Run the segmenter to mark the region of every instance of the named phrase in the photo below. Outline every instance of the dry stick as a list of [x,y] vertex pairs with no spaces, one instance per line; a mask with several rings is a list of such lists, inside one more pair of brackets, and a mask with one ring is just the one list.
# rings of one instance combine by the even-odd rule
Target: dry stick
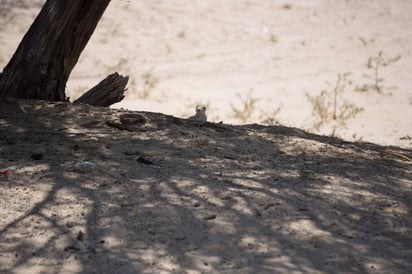
[[334,89],[334,100],[333,115],[333,119],[336,120],[336,116],[337,100],[337,96],[338,90],[340,83],[341,79],[341,75],[339,74],[338,73],[338,77],[335,88]]

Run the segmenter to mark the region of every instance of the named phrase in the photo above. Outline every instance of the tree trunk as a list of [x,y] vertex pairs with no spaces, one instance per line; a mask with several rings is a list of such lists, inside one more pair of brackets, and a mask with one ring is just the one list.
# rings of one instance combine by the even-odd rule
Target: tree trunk
[[85,93],[80,97],[73,103],[79,103],[106,107],[121,101],[124,97],[124,93],[126,90],[126,86],[129,78],[124,76],[120,75],[116,72],[108,76],[97,85]]
[[66,100],[65,90],[66,82],[82,51],[86,45],[103,13],[111,0],[47,0],[41,11],[24,37],[12,58],[5,68],[0,76],[0,96],[5,96],[56,101],[62,101]]

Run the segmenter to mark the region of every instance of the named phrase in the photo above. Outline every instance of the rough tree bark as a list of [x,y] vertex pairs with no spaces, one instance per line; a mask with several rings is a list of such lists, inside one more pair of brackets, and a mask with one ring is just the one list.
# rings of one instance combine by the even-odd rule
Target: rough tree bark
[[47,0],[41,11],[22,40],[15,53],[0,76],[0,96],[8,96],[21,98],[40,99],[54,101],[62,101],[66,100],[65,90],[66,82],[82,51],[86,45],[103,13],[111,0],[76,0],[72,1],[62,0]]
[[79,103],[106,107],[118,102],[119,102],[124,98],[124,94],[128,80],[127,76],[125,77],[120,75],[116,72],[108,76],[93,88],[86,92],[73,103]]

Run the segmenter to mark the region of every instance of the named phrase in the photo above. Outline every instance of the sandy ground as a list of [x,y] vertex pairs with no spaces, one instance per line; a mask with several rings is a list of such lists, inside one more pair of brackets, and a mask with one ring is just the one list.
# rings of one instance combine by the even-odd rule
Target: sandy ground
[[324,137],[281,126],[233,126],[211,123],[200,123],[155,113],[122,111],[61,103],[54,104],[15,100],[0,103],[0,168],[8,167],[8,175],[0,177],[0,272],[5,273],[410,273],[412,269],[412,151],[394,147],[385,147],[364,143],[348,143],[336,138]]
[[[412,120],[411,63],[412,1],[198,1],[115,1],[111,3],[68,82],[68,95],[73,99],[114,71],[131,76],[127,98],[115,107],[136,110],[140,112],[77,105],[13,100],[0,100],[0,273],[412,273],[412,209],[411,136]],[[339,126],[337,134],[350,141],[360,139],[377,143],[348,142],[307,132],[296,128],[311,129],[315,120],[307,95],[317,96],[322,90],[333,91],[338,74],[351,73],[342,83],[338,106],[346,101],[364,109],[355,118],[346,120],[346,127]],[[44,1],[5,1],[0,11],[0,67],[6,64]],[[368,58],[378,55],[380,50],[386,60],[400,55],[400,60],[379,69],[381,94],[371,88],[373,69],[367,69]],[[197,103],[206,104],[209,122],[201,123],[179,118],[191,116]],[[329,135],[337,121],[330,121],[318,131]],[[240,125],[265,120],[283,125],[266,127],[254,124]],[[249,110],[242,106],[249,93]],[[233,115],[236,108],[244,117]]]
[[[68,94],[73,99],[115,70],[131,77],[127,99],[115,107],[166,113],[181,117],[189,117],[197,103],[208,105],[209,121],[232,123],[259,122],[267,120],[289,126],[312,130],[315,117],[306,94],[317,95],[323,90],[332,91],[339,74],[350,73],[338,105],[345,101],[364,109],[353,118],[345,120],[347,126],[338,126],[337,135],[349,140],[364,140],[378,143],[411,147],[412,109],[412,79],[407,71],[412,71],[412,16],[412,2],[406,0],[388,1],[301,1],[297,2],[279,1],[199,1],[124,1],[118,0],[111,3],[74,71],[68,84]],[[0,65],[7,62],[44,1],[23,1],[15,1],[24,7],[10,10],[6,23],[0,34],[1,51]],[[398,61],[380,69],[378,77],[382,79],[382,94],[370,88],[374,71],[366,66],[370,57],[377,57],[381,50],[385,60],[400,56]],[[243,110],[248,91],[249,99],[256,102],[243,117],[235,116],[234,109]],[[335,121],[327,123],[316,132],[331,134]]]

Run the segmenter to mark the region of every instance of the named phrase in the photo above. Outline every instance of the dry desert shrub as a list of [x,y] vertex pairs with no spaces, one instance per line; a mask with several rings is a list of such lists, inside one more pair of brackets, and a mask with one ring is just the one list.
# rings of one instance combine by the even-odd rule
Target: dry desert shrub
[[281,124],[279,119],[278,117],[280,112],[282,108],[282,106],[279,106],[276,108],[271,112],[267,113],[262,113],[260,118],[262,124],[270,126],[276,125],[280,125]]
[[140,98],[147,98],[150,94],[155,88],[159,82],[159,79],[155,76],[153,72],[153,67],[152,69],[145,71],[141,76],[142,83],[140,85],[140,89],[139,87],[137,93],[139,97]]
[[252,95],[253,89],[250,89],[243,97],[241,93],[236,93],[236,97],[240,100],[240,107],[237,106],[232,103],[231,104],[231,108],[233,113],[233,117],[237,118],[240,122],[244,123],[248,121],[252,116],[256,109],[256,102],[260,100],[256,97],[252,97]]
[[356,91],[361,91],[365,92],[370,90],[374,90],[379,93],[383,93],[384,86],[383,85],[384,78],[381,75],[381,69],[385,67],[389,66],[396,62],[400,60],[401,55],[397,55],[391,58],[384,58],[382,51],[378,51],[380,52],[375,56],[368,57],[367,65],[367,69],[372,70],[371,74],[365,74],[364,77],[371,80],[373,82],[369,84],[364,84],[356,88]]
[[148,98],[155,89],[159,82],[159,78],[155,75],[153,67],[144,71],[137,77],[135,76],[136,74],[135,70],[133,70],[129,62],[129,58],[120,58],[115,64],[111,65],[106,65],[105,67],[108,72],[118,71],[130,76],[128,85],[129,95],[132,96],[134,95],[141,99]]
[[347,120],[354,118],[359,112],[363,111],[363,108],[359,107],[345,98],[343,96],[346,86],[351,83],[348,79],[349,73],[344,73],[342,74],[338,74],[337,79],[334,85],[328,83],[329,89],[322,90],[319,94],[315,95],[306,94],[307,98],[312,106],[312,115],[314,120],[309,130],[319,132],[323,126],[328,125],[332,126],[331,136],[335,136],[338,130],[346,127]]

